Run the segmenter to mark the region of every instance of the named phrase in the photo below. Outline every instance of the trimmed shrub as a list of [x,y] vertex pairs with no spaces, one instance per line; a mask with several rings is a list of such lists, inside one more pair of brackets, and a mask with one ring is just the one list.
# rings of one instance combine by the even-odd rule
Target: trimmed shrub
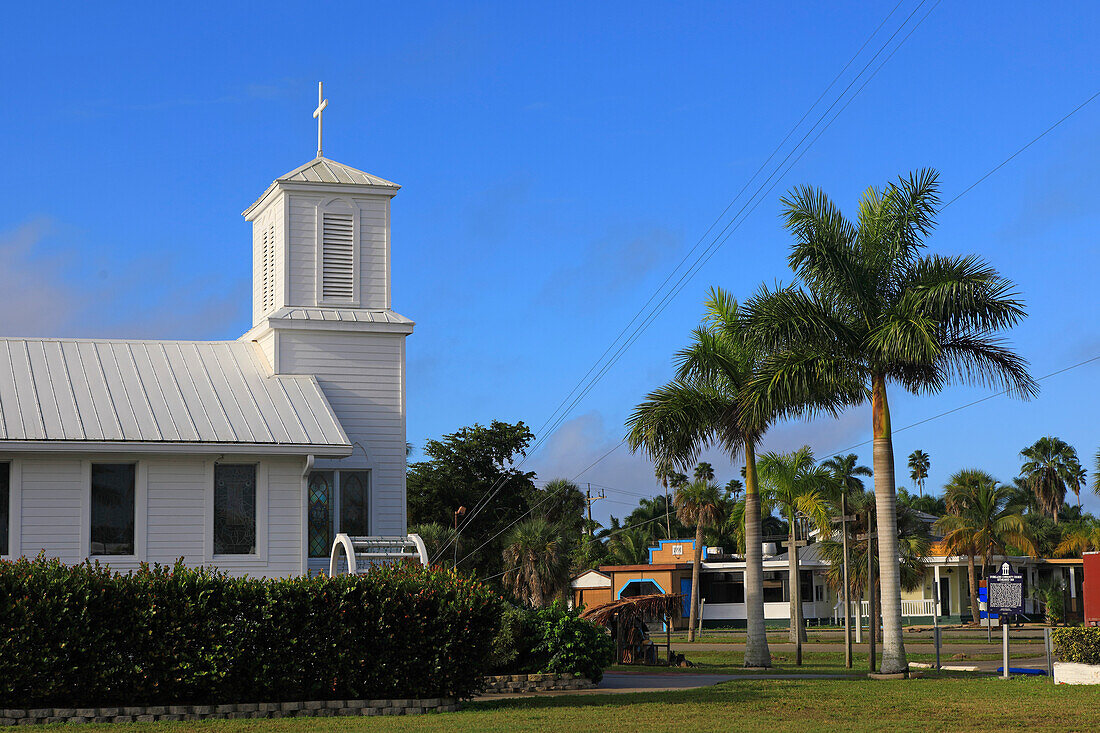
[[603,628],[579,617],[579,611],[566,609],[559,601],[546,608],[533,611],[513,606],[504,612],[499,632],[494,640],[491,666],[494,672],[500,674],[544,673],[551,672],[580,674],[598,682],[602,679],[603,670],[614,662],[615,642]]
[[1070,627],[1051,630],[1051,636],[1053,648],[1062,662],[1067,662],[1100,665],[1100,627]]
[[404,564],[381,566],[362,576],[304,577],[282,580],[232,578],[216,570],[153,566],[122,575],[97,564],[70,565],[39,559],[0,562],[0,706],[21,708],[288,701],[330,699],[468,697],[482,683],[503,605],[501,598],[483,585],[451,571]]

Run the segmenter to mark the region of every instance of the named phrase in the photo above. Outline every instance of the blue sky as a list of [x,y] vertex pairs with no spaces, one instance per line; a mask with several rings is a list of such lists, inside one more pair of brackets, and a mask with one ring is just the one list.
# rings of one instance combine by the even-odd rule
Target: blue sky
[[[327,83],[326,155],[404,185],[393,206],[393,306],[419,323],[408,347],[409,437],[415,444],[468,424],[501,419],[539,427],[883,18],[894,3],[628,3],[326,4],[323,8],[274,2],[227,9],[220,4],[48,7],[28,4],[8,9],[0,37],[6,103],[0,109],[0,145],[7,174],[0,203],[0,287],[7,314],[3,334],[233,339],[249,328],[250,234],[239,213],[276,177],[313,157],[317,79]],[[638,399],[671,376],[670,356],[697,322],[705,289],[718,284],[744,297],[764,281],[790,280],[777,199],[795,183],[821,186],[850,213],[861,191],[921,166],[937,167],[948,200],[1098,89],[1094,34],[1100,10],[1094,3],[1011,3],[990,6],[942,3],[930,15],[737,231],[526,464],[545,478],[575,475],[622,439],[624,419]],[[1095,289],[1100,99],[944,211],[931,250],[982,255],[1017,283],[1031,315],[1010,337],[1039,376],[1100,353]],[[916,447],[931,453],[933,488],[958,468],[977,465],[1008,481],[1019,467],[1018,451],[1045,433],[1060,435],[1090,458],[1099,446],[1095,363],[1044,381],[1042,397],[1029,404],[1000,397],[896,435],[900,483],[908,483],[904,457]],[[840,419],[780,425],[763,446],[784,451],[808,442],[821,457],[868,439],[870,416],[862,409]],[[621,448],[578,479],[613,488],[596,512],[622,514],[653,486],[649,464]],[[959,386],[932,397],[892,396],[897,428],[989,394]],[[836,93],[920,0],[905,0],[841,82]],[[736,474],[727,461],[712,453],[722,481]],[[928,0],[897,40],[934,4]],[[1086,507],[1100,511],[1100,499],[1086,494]]]

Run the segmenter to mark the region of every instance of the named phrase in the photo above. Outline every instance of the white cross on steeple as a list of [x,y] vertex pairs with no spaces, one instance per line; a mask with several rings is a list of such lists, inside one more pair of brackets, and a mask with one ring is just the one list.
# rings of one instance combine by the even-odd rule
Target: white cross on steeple
[[323,154],[322,149],[322,113],[328,104],[328,100],[323,98],[323,82],[318,82],[318,106],[313,113],[313,117],[318,120],[318,125],[317,152],[316,157],[320,158]]

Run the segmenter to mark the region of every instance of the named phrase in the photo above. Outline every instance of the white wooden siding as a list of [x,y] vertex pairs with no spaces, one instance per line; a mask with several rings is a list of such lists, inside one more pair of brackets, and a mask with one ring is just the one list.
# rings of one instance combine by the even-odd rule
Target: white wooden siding
[[[389,197],[379,195],[345,197],[357,207],[359,231],[357,250],[359,276],[358,283],[359,291],[354,299],[362,309],[384,309],[389,307]],[[289,290],[285,300],[280,300],[278,305],[303,306],[315,306],[320,302],[317,290],[317,231],[317,207],[332,197],[287,194],[288,225],[287,238],[289,275],[286,279]]]
[[[285,240],[285,205],[283,197],[274,197],[259,214],[253,222],[253,325],[259,324],[266,315],[285,304],[286,251]],[[264,299],[265,286],[264,245],[264,235],[271,235],[271,258],[275,269],[271,274],[271,303],[265,306]]]
[[353,446],[352,456],[339,460],[317,460],[316,467],[345,469],[366,468],[371,469],[371,533],[384,535],[402,534],[406,531],[405,466],[404,334],[281,331],[278,344],[280,373],[315,375]]
[[[266,479],[266,492],[257,492],[267,500],[257,505],[258,520],[266,525],[258,537],[266,536],[265,559],[221,557],[214,563],[203,548],[213,496],[211,456],[155,456],[126,454],[110,455],[86,454],[73,456],[21,457],[18,481],[21,517],[19,541],[20,554],[33,557],[42,551],[71,565],[87,559],[89,478],[85,468],[92,459],[137,463],[139,476],[146,490],[144,519],[139,513],[136,523],[145,525],[144,544],[136,537],[137,555],[123,560],[102,556],[96,558],[121,572],[136,568],[139,562],[172,564],[181,557],[188,566],[216,565],[234,575],[285,577],[302,573],[302,508],[304,504],[301,479],[306,459],[289,457],[225,456],[222,461],[259,463],[258,480]],[[0,461],[11,460],[11,456],[0,454]]]

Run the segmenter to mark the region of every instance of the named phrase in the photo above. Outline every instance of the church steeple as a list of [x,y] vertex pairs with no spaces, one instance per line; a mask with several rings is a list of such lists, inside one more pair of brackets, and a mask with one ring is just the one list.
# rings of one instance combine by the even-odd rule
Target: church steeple
[[322,114],[329,104],[319,84],[319,102],[313,116],[318,120],[318,157],[274,180],[261,197],[242,213],[253,225],[254,270],[253,327],[259,326],[283,309],[297,307],[344,309],[386,310],[390,309],[390,201],[400,188],[397,184],[322,156]]

